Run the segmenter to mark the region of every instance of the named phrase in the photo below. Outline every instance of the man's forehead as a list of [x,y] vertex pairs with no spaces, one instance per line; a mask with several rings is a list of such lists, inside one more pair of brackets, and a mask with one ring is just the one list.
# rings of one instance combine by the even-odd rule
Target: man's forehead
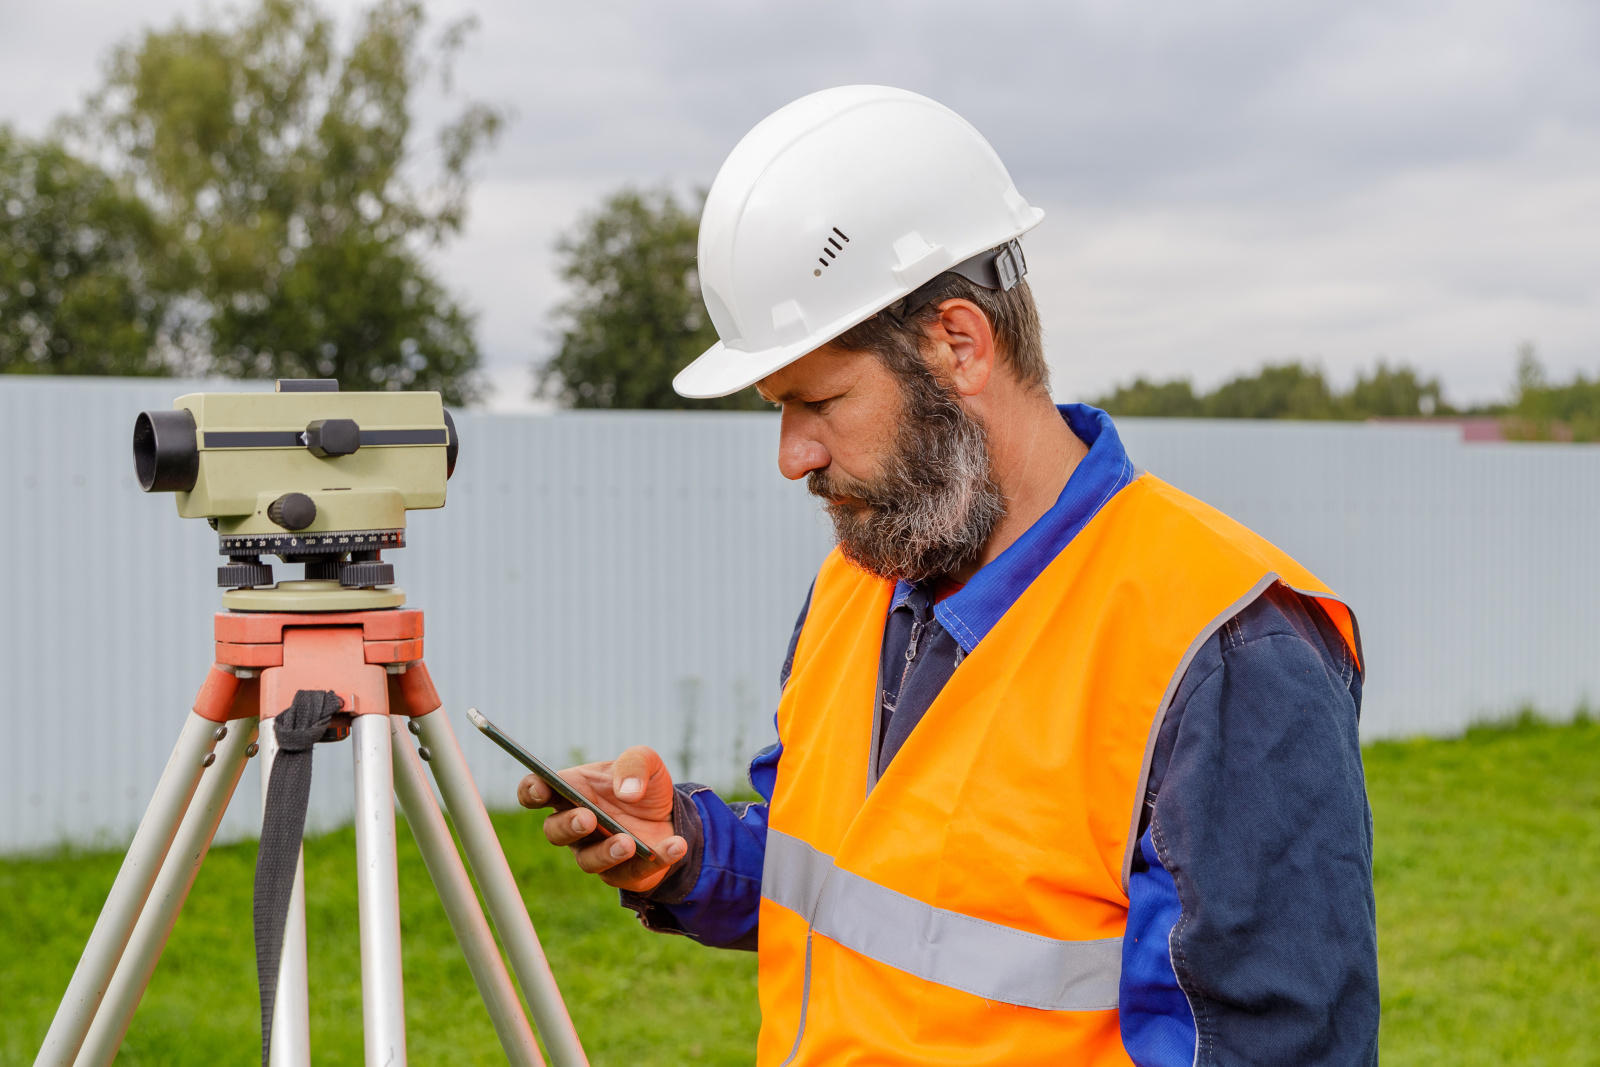
[[861,363],[875,361],[871,353],[843,349],[831,343],[820,347],[762,379],[756,385],[758,393],[769,402],[780,403],[810,398],[820,390],[835,389],[859,377]]

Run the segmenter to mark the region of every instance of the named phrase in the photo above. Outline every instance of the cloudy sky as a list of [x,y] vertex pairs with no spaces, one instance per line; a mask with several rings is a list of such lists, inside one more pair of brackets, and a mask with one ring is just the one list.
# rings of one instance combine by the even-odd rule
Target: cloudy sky
[[[463,58],[457,89],[514,108],[518,118],[480,169],[468,232],[438,259],[442,276],[480,315],[480,336],[504,407],[516,407],[529,389],[528,365],[552,351],[549,308],[563,296],[550,245],[607,192],[624,183],[706,185],[739,137],[769,112],[803,93],[853,81],[892,84],[929,94],[966,115],[994,144],[1024,195],[1048,213],[1026,244],[1060,397],[1088,396],[1135,375],[1190,376],[1203,387],[1272,359],[1318,359],[1340,384],[1382,356],[1439,375],[1456,402],[1503,395],[1517,343],[1533,340],[1553,373],[1600,369],[1600,5],[1590,0],[1335,0],[1033,0],[989,3],[719,2],[432,0],[437,24],[473,11],[482,25]],[[106,51],[141,28],[202,10],[197,0],[0,1],[0,120],[36,133],[93,87]]]

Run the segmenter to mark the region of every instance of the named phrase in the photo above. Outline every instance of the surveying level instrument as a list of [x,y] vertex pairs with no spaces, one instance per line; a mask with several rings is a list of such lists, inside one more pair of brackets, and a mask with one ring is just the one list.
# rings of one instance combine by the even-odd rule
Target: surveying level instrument
[[[352,740],[365,1063],[403,1067],[406,1057],[394,797],[399,801],[510,1064],[545,1063],[510,973],[514,970],[555,1067],[587,1067],[586,1058],[446,713],[423,662],[423,613],[408,608],[382,552],[404,546],[406,511],[442,507],[460,444],[438,393],[340,393],[334,380],[283,381],[272,393],[196,393],[177,398],[173,410],[141,413],[134,429],[134,465],[143,490],[175,492],[180,516],[208,519],[218,534],[223,608],[215,617],[215,657],[35,1061],[37,1067],[104,1067],[113,1061],[249,757],[262,755],[263,818],[254,911],[263,1023],[263,1065],[305,1067],[311,1064],[302,837],[315,743]],[[488,911],[485,916],[422,763],[429,765]],[[305,565],[305,579],[275,582],[263,555]],[[496,944],[495,931],[506,947],[510,971]]]

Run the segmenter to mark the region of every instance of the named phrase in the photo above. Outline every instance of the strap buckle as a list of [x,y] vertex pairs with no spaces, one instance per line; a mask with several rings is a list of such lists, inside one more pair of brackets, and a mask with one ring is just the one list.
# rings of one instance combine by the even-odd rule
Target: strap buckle
[[947,283],[949,275],[958,275],[982,287],[1003,292],[1013,289],[1027,273],[1027,266],[1019,239],[1014,238],[1006,243],[984,251],[951,267],[885,309],[895,320],[902,323],[928,303]]
[[1008,291],[1015,287],[1027,271],[1025,259],[1019,240],[1014,239],[996,250],[993,262],[998,288],[1002,291]]

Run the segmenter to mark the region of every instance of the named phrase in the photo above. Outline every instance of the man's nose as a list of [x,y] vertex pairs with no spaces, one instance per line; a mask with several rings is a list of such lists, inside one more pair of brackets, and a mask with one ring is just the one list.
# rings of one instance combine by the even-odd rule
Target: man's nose
[[795,480],[805,477],[811,471],[827,467],[831,461],[831,456],[826,447],[811,434],[805,424],[811,420],[793,415],[786,410],[782,417],[778,462],[780,471],[785,478]]

